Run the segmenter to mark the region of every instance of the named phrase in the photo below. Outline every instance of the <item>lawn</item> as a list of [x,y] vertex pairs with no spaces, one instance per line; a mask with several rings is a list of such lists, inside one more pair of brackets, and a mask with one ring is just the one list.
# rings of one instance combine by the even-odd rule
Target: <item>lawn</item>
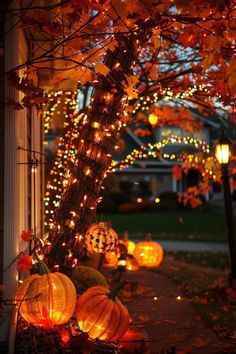
[[[120,235],[126,230],[128,231],[130,238],[140,239],[144,238],[145,234],[149,232],[152,233],[154,239],[171,240],[188,240],[212,242],[227,242],[227,234],[225,217],[223,211],[219,211],[218,209],[208,208],[205,210],[177,211],[167,211],[143,213],[123,214],[108,214],[98,215],[98,220],[107,220],[111,221],[112,226],[118,233]],[[235,225],[236,223],[236,216],[235,218]]]

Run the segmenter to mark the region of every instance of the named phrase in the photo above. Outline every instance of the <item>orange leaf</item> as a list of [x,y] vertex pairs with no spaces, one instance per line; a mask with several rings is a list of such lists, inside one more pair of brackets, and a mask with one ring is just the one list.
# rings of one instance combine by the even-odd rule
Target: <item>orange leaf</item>
[[22,255],[19,258],[18,269],[21,270],[25,271],[26,272],[33,268],[33,264],[32,261],[33,257],[32,256]]
[[104,64],[98,63],[100,64],[96,64],[95,68],[95,72],[99,74],[101,74],[105,76],[110,72],[110,69]]
[[31,240],[32,236],[32,231],[30,230],[23,230],[21,234],[21,237],[23,241],[28,242]]

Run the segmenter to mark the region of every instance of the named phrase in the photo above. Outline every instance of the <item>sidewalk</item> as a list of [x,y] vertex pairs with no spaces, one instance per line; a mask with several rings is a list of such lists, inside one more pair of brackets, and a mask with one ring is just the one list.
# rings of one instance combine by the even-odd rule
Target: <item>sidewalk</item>
[[122,301],[128,308],[135,326],[147,332],[152,346],[152,353],[156,353],[157,350],[169,348],[173,346],[177,348],[177,354],[218,354],[227,353],[220,349],[221,345],[215,333],[205,325],[190,303],[181,294],[174,283],[166,277],[160,274],[144,270],[134,272],[126,272],[124,277],[132,283],[137,285],[137,290],[130,294],[129,291],[123,291]]
[[157,241],[162,245],[164,249],[172,251],[176,251],[197,252],[207,252],[205,251],[212,252],[223,252],[227,253],[228,251],[228,244],[224,243],[210,243],[191,241],[171,241],[159,240],[161,241]]

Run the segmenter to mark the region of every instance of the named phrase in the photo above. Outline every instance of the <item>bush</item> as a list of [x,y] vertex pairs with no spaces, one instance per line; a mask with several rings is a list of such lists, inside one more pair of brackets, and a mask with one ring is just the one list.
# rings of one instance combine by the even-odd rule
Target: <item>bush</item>
[[169,191],[165,191],[167,192],[162,192],[159,196],[160,201],[158,205],[158,209],[161,210],[177,210],[181,209],[181,203],[178,202],[178,194],[175,192]]

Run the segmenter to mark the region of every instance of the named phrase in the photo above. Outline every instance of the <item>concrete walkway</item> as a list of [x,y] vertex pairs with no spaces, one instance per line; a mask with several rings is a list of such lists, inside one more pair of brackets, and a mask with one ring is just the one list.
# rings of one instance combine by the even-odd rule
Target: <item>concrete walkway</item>
[[214,252],[228,252],[228,245],[224,243],[210,243],[191,241],[167,241],[159,240],[161,241],[157,241],[162,245],[164,249],[172,251],[176,251],[197,252],[207,252],[205,251]]
[[122,301],[128,308],[132,318],[134,325],[148,333],[151,347],[151,353],[158,353],[161,349],[166,350],[173,346],[177,349],[176,353],[207,354],[218,354],[222,353],[220,343],[215,333],[206,326],[187,299],[183,297],[174,283],[163,275],[149,271],[143,270],[135,272],[126,272],[125,277],[138,288],[131,294],[123,290]]
[[[168,241],[162,240],[158,240],[158,243],[160,243],[164,249],[164,250],[175,251],[197,252],[207,252],[205,251],[212,252],[223,252],[227,253],[228,251],[228,245],[225,243],[210,243],[191,241],[182,241],[166,240]],[[137,239],[136,239],[132,240],[136,243],[141,241]]]

